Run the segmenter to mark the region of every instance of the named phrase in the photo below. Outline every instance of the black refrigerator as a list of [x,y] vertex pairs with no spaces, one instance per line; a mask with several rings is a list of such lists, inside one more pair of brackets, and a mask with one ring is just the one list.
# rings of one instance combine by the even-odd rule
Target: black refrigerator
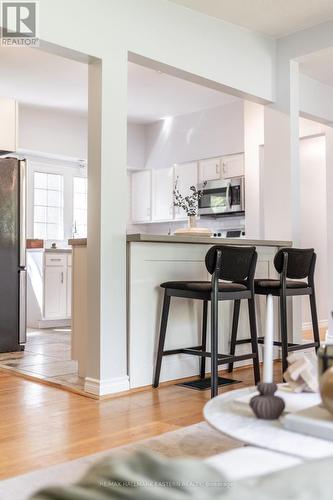
[[9,352],[23,350],[26,340],[26,285],[27,281],[26,268],[26,162],[10,156],[9,158],[0,158],[0,352]]

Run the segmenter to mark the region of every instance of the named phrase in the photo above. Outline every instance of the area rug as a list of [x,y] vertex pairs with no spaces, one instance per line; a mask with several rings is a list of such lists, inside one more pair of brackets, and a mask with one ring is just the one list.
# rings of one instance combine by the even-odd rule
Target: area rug
[[36,491],[46,486],[53,485],[67,485],[78,480],[93,463],[105,457],[118,453],[127,454],[139,449],[150,450],[169,457],[194,457],[203,459],[245,445],[216,431],[207,424],[204,422],[159,435],[152,438],[84,457],[78,459],[17,476],[0,482],[0,500],[26,500]]

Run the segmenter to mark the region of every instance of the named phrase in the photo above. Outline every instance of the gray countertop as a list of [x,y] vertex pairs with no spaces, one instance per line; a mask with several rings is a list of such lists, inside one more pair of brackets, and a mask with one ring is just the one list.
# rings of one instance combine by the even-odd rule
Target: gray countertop
[[246,245],[258,246],[281,247],[288,247],[292,246],[292,241],[270,240],[251,239],[241,238],[216,238],[208,237],[188,236],[166,235],[143,234],[137,233],[139,234],[127,234],[127,242],[144,242],[167,243],[178,243],[201,244],[211,244]]
[[37,252],[56,253],[71,253],[73,249],[69,248],[58,248],[54,249],[50,248],[30,248],[32,249],[27,249],[27,252]]

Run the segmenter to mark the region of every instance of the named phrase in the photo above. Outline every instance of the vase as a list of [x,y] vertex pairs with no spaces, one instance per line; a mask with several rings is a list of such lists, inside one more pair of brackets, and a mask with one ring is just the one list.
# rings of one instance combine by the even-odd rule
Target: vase
[[212,233],[208,228],[203,228],[197,227],[197,216],[195,215],[188,215],[187,222],[187,227],[183,228],[180,228],[175,231],[175,235],[184,236],[195,236],[210,237]]
[[188,218],[188,229],[192,229],[197,228],[197,219],[195,215],[189,215]]

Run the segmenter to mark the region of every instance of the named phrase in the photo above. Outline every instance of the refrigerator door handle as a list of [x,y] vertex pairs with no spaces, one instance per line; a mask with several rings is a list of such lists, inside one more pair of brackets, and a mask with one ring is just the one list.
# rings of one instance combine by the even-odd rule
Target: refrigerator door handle
[[21,345],[26,343],[26,325],[27,303],[27,297],[26,293],[27,289],[27,274],[25,270],[21,270],[19,273],[19,342]]
[[19,165],[19,169],[20,175],[19,179],[20,191],[20,198],[19,202],[20,210],[20,234],[19,236],[20,240],[20,244],[19,267],[26,267],[26,165],[25,161],[20,160]]

